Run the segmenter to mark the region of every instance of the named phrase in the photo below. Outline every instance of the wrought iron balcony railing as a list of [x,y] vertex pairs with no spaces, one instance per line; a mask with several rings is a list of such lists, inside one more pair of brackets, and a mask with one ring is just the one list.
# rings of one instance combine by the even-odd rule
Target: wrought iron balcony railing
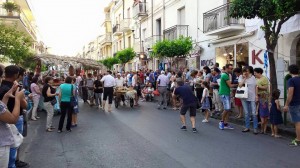
[[188,25],[176,25],[174,26],[169,28],[163,31],[164,35],[164,39],[172,40],[177,39],[181,36],[186,37],[188,37]]
[[[204,13],[203,15],[204,21],[203,19],[204,30],[203,28],[204,33],[208,33],[220,29],[231,26],[244,26],[245,20],[243,19],[237,19],[229,17],[230,3],[226,3],[228,4],[225,4],[216,8]],[[233,30],[227,30],[226,32],[237,30],[236,28],[231,29]],[[218,33],[221,34],[225,32],[221,31]],[[237,29],[239,30],[242,28]]]
[[136,18],[142,16],[140,17],[147,16],[147,6],[146,2],[137,2],[139,3],[135,3],[133,6],[133,17]]

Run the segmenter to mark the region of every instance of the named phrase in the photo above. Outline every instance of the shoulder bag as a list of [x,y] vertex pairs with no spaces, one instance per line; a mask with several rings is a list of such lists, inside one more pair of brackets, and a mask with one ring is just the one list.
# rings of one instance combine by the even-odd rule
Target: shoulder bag
[[9,126],[13,136],[14,142],[11,146],[13,148],[17,148],[23,143],[23,139],[24,139],[21,133],[19,133],[19,132],[14,124],[9,124]]
[[247,99],[248,97],[248,87],[247,83],[244,84],[246,85],[242,87],[238,87],[236,91],[235,98],[243,99]]

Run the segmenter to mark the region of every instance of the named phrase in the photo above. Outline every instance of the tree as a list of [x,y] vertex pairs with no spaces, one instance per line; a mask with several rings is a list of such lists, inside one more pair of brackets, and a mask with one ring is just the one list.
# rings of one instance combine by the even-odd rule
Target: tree
[[118,58],[114,57],[110,57],[108,58],[107,58],[103,60],[100,61],[100,63],[102,63],[105,67],[106,65],[107,69],[110,69],[111,70],[113,66],[114,65],[119,63],[119,62]]
[[165,57],[172,58],[176,56],[179,57],[183,57],[187,55],[192,48],[192,41],[190,37],[186,37],[180,36],[180,38],[173,40],[165,40],[157,42],[153,47],[153,51],[154,57],[161,58]]
[[33,56],[33,52],[31,51],[31,47],[33,44],[33,42],[30,37],[25,34],[24,33],[19,31],[14,27],[8,26],[1,24],[0,25],[0,51],[1,61],[5,60],[9,61],[14,64],[19,65],[21,65],[25,63],[27,59]]
[[192,41],[190,37],[185,37],[181,36],[177,39],[173,40],[165,40],[157,42],[153,47],[153,52],[152,56],[158,58],[165,58],[165,57],[170,60],[168,61],[172,64],[174,56],[175,57],[184,57],[192,50],[193,46]]
[[280,36],[280,31],[283,24],[300,10],[300,0],[233,0],[229,12],[229,16],[235,18],[241,18],[252,19],[257,17],[263,20],[264,26],[261,27],[265,32],[266,47],[268,51],[269,60],[270,68],[270,73],[272,88],[272,90],[277,89],[277,77],[275,64],[274,53],[276,47]]
[[135,57],[136,55],[133,48],[128,48],[117,52],[116,55],[116,57],[122,65],[124,68],[124,65]]

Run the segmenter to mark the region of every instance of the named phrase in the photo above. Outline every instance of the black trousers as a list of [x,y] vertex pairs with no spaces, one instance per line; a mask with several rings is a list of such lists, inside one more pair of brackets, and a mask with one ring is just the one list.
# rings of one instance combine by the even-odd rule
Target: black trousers
[[113,96],[113,91],[114,93],[113,87],[104,87],[103,100],[106,101],[108,96],[109,101],[109,104],[112,104]]
[[66,129],[69,130],[71,129],[72,115],[73,111],[73,107],[72,107],[70,102],[61,102],[60,106],[61,110],[61,114],[59,124],[58,130],[62,130],[64,123],[65,117],[67,114],[67,122]]

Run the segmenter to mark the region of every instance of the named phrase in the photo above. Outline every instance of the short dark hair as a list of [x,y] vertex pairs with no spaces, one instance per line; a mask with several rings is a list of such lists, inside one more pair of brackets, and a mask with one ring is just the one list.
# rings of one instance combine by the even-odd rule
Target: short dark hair
[[225,68],[230,68],[228,67],[233,66],[233,64],[227,64],[226,63]]
[[18,66],[12,65],[8,65],[10,66],[5,67],[5,77],[8,78],[13,78],[14,76],[19,74],[20,68]]
[[252,66],[248,66],[249,68],[249,72],[252,74],[254,74],[254,70]]
[[211,73],[211,69],[207,66],[206,66],[202,69],[206,70],[206,74],[209,73]]
[[215,69],[214,67],[214,70],[215,72],[220,73],[222,71],[218,70],[220,69],[216,67]]
[[254,68],[254,72],[261,74],[263,74],[263,69],[261,68]]
[[113,74],[112,73],[110,70],[106,72],[109,74]]
[[219,63],[216,62],[215,65],[217,67],[219,67]]
[[201,83],[208,89],[209,89],[209,85],[208,82],[204,81]]
[[44,80],[44,83],[49,83],[50,80],[54,80],[53,79],[51,76],[47,76]]
[[232,71],[235,73],[242,73],[242,69],[240,68],[236,68]]
[[19,76],[24,76],[24,75],[26,71],[24,68],[20,67],[19,68]]
[[65,83],[71,84],[72,82],[72,77],[68,76],[67,76],[65,80]]
[[38,77],[33,77],[31,81],[33,83],[37,83],[38,81]]
[[290,73],[291,74],[295,74],[293,75],[299,74],[299,67],[295,64],[293,64],[289,66],[288,69]]

